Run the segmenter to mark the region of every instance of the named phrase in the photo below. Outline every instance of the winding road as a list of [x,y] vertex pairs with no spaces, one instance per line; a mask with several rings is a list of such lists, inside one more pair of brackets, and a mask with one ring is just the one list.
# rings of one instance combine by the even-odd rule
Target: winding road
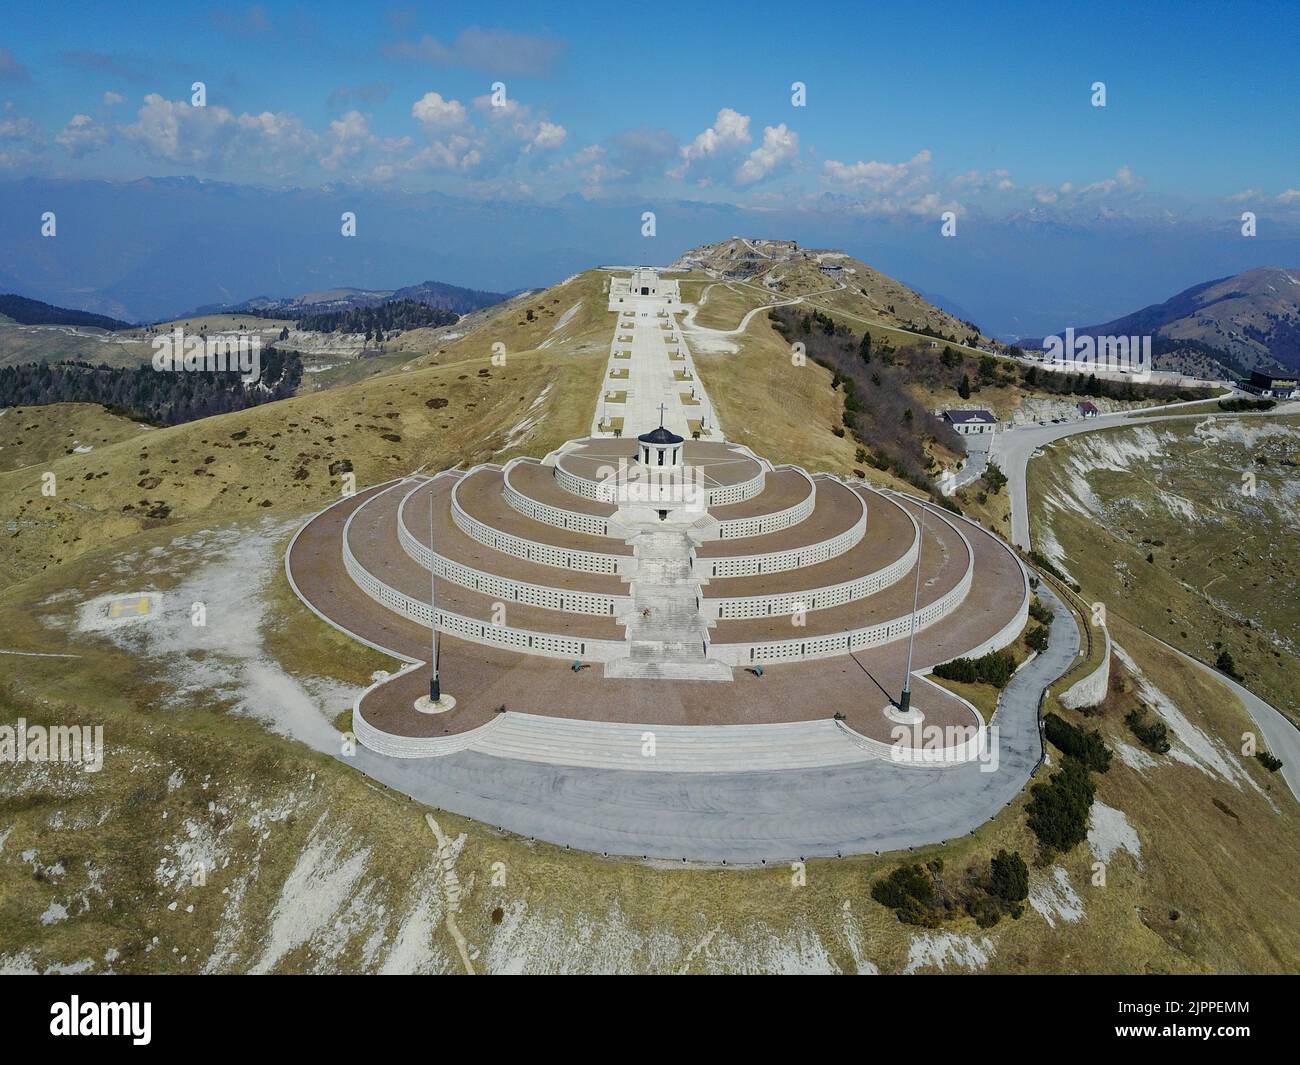
[[1007,430],[995,436],[992,457],[1007,477],[1011,510],[1012,544],[1028,551],[1031,547],[1027,494],[1027,469],[1029,460],[1039,448],[1067,436],[1112,428],[1140,426],[1160,421],[1200,419],[1212,414],[1217,418],[1272,417],[1300,412],[1300,401],[1281,403],[1270,411],[1227,413],[1210,408],[1198,413],[1171,415],[1166,412],[1182,407],[1203,406],[1207,401],[1197,400],[1111,414],[1061,424],[1037,425]]
[[[1300,413],[1300,401],[1282,402],[1269,411],[1227,413],[1213,410],[1197,413],[1175,415],[1141,412],[1125,412],[1060,425],[1034,426],[1009,430],[996,436],[994,459],[1007,477],[1011,510],[1012,542],[1027,551],[1031,546],[1027,485],[1028,462],[1041,447],[1056,440],[1079,433],[1144,425],[1159,421],[1201,419],[1212,413],[1216,418],[1271,417]],[[1269,749],[1285,763],[1280,771],[1293,795],[1300,801],[1300,730],[1281,712],[1224,674],[1147,633],[1223,685],[1238,697],[1264,737]],[[1191,401],[1186,403],[1164,405],[1156,410],[1163,412],[1178,407],[1201,404],[1205,401]]]

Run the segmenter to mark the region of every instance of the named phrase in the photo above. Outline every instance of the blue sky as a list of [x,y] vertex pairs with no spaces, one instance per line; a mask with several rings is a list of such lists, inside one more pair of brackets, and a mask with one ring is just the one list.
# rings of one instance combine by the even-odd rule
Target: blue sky
[[[0,36],[0,173],[123,178],[180,173],[286,187],[345,181],[507,198],[676,196],[755,205],[830,201],[862,212],[930,217],[945,208],[1006,214],[1018,211],[1227,214],[1245,198],[1266,209],[1300,208],[1300,140],[1294,133],[1300,79],[1293,9],[1284,4],[1117,4],[905,5],[653,4],[660,21],[616,20],[619,4],[513,5],[362,5],[38,4],[21,1],[7,5]],[[506,83],[507,109],[476,106],[495,80]],[[207,109],[190,107],[190,84],[207,83]],[[1090,106],[1092,82],[1106,82],[1107,107]],[[807,85],[807,107],[792,107],[790,85]]]
[[[1300,81],[1293,3],[996,4],[595,3],[459,5],[56,3],[10,0],[0,18],[0,285],[67,305],[142,317],[214,301],[331,285],[395,286],[429,278],[499,290],[552,283],[595,262],[669,262],[689,246],[741,233],[842,248],[1007,337],[1112,319],[1197,283],[1262,265],[1300,265]],[[259,239],[276,242],[275,270],[262,277],[219,239],[254,224]],[[130,183],[142,177],[205,178],[207,197],[149,187],[141,197]],[[196,232],[207,242],[201,271],[177,273],[172,250]],[[366,204],[362,237],[340,254],[338,209]],[[40,239],[32,220],[49,208],[62,211],[58,248]],[[638,228],[643,209],[657,212],[658,240],[647,244]],[[945,211],[959,218],[958,240],[939,238]],[[1242,212],[1258,215],[1257,239],[1242,239]],[[191,104],[193,82],[206,83],[206,107]],[[1093,82],[1105,83],[1106,107],[1092,107]],[[792,83],[806,85],[806,106],[792,106]]]

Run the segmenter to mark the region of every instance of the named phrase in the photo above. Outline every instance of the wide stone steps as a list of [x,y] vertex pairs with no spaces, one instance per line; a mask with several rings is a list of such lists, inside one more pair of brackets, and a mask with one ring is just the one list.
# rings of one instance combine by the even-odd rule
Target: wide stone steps
[[547,762],[593,768],[670,772],[741,772],[844,765],[879,759],[882,755],[856,746],[832,720],[773,724],[718,726],[652,726],[634,723],[583,721],[512,712],[502,715],[496,727],[470,748],[485,754],[533,762]]
[[721,662],[705,658],[701,655],[694,657],[676,657],[657,654],[652,657],[637,656],[635,649],[629,657],[614,660],[606,663],[604,676],[611,678],[686,681],[730,681],[734,678],[731,667]]

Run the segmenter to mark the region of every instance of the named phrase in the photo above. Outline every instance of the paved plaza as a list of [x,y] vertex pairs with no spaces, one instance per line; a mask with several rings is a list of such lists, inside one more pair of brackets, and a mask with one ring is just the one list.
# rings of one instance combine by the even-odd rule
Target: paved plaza
[[[1077,633],[1058,622],[1051,652],[1025,669],[989,728],[975,707],[925,676],[940,661],[985,653],[1020,637],[1031,596],[1023,567],[1007,546],[980,526],[915,497],[770,461],[725,439],[676,324],[682,308],[676,282],[640,268],[610,282],[611,352],[592,434],[546,455],[378,484],[329,506],[298,531],[286,556],[286,570],[299,596],[327,622],[394,657],[395,667],[359,697],[352,716],[367,771],[437,805],[556,841],[618,853],[751,860],[794,853],[797,837],[815,854],[893,844],[907,823],[887,818],[869,827],[870,804],[843,804],[847,795],[925,794],[940,804],[933,818],[916,818],[917,840],[958,830],[1019,788],[1041,752],[1035,713],[1043,675],[1063,673],[1076,653]],[[456,705],[445,713],[427,713],[433,655],[435,625],[439,681]],[[571,802],[590,793],[605,796],[575,824]],[[906,685],[912,713],[899,715]],[[780,782],[788,807],[769,791]]]

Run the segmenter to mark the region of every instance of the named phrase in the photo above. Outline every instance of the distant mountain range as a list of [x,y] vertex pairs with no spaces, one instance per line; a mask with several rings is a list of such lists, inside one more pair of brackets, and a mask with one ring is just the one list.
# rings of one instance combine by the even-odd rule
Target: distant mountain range
[[[1261,266],[1239,274],[1195,285],[1162,302],[1098,325],[1075,328],[1075,335],[1153,336],[1157,365],[1187,369],[1189,364],[1216,362],[1229,371],[1300,369],[1300,270]],[[1042,347],[1042,340],[1026,341],[1024,346]]]
[[311,292],[284,298],[260,296],[237,303],[208,304],[197,308],[182,317],[224,313],[255,312],[274,315],[278,312],[287,318],[298,318],[306,315],[344,311],[362,307],[373,307],[391,301],[410,300],[437,309],[464,314],[501,302],[508,298],[508,294],[470,289],[435,281],[426,281],[418,284],[392,290],[371,290],[356,288],[335,288]]
[[130,323],[106,316],[83,311],[64,308],[14,294],[0,295],[0,315],[24,325],[66,325],[98,328],[112,331],[131,327]]
[[[475,289],[503,292],[550,285],[595,263],[666,264],[679,249],[756,231],[783,234],[810,248],[836,247],[915,288],[957,299],[932,301],[1004,339],[1037,337],[1070,323],[1099,322],[1182,289],[1192,280],[1232,275],[1265,262],[1300,263],[1300,226],[1281,216],[1270,220],[1257,240],[1228,239],[1225,230],[1193,223],[1123,224],[1117,220],[1065,227],[1045,219],[984,220],[954,240],[935,240],[931,219],[906,222],[827,201],[812,207],[796,200],[755,208],[686,199],[656,200],[657,238],[641,236],[641,196],[566,197],[553,201],[514,201],[351,185],[282,189],[193,178],[150,178],[130,180],[0,178],[0,290],[130,321],[164,321],[202,303],[238,302],[256,294],[285,295],[349,286],[369,291],[393,290],[415,278],[444,278]],[[39,220],[44,211],[58,211],[58,237],[42,238]],[[345,210],[357,216],[357,237],[342,238],[339,219]]]

